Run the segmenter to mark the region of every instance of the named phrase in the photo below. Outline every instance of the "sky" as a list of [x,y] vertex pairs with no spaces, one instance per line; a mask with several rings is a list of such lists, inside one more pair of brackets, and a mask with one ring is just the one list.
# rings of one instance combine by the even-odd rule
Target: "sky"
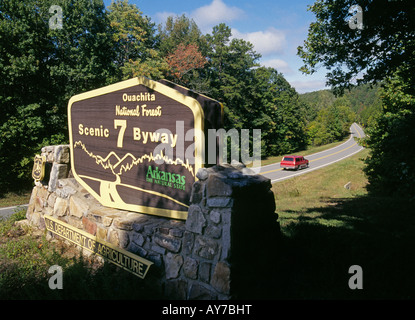
[[[314,0],[175,0],[129,0],[130,3],[135,5],[156,24],[164,23],[168,16],[175,16],[184,14],[193,19],[204,34],[212,32],[213,26],[223,22],[231,28],[233,37],[241,38],[254,44],[254,50],[262,55],[259,64],[274,68],[284,75],[285,79],[300,93],[324,89],[328,89],[325,84],[325,76],[326,72],[323,68],[313,75],[302,74],[299,69],[303,64],[302,60],[297,56],[297,47],[302,44],[307,37],[309,24],[315,20],[314,14],[307,10],[308,5],[314,4]],[[110,4],[112,0],[104,0],[106,7]]]

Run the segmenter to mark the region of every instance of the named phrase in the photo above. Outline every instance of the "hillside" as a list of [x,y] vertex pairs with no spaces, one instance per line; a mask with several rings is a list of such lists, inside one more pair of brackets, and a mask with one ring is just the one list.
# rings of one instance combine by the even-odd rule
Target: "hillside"
[[327,108],[335,102],[348,106],[356,115],[356,120],[364,125],[368,125],[370,123],[371,119],[381,108],[381,102],[380,98],[381,94],[381,86],[377,85],[372,87],[367,84],[358,86],[350,90],[345,92],[343,96],[337,97],[333,94],[331,90],[322,90],[301,94],[300,95],[300,101],[310,106],[316,113],[322,109]]

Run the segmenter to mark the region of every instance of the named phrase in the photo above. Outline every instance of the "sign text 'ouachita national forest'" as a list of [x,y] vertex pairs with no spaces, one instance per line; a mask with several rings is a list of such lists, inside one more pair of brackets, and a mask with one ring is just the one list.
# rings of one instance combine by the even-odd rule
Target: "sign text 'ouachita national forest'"
[[158,82],[142,77],[138,77],[74,96],[69,100],[68,109],[69,132],[71,152],[71,167],[75,179],[104,206],[179,219],[186,219],[192,186],[196,179],[196,173],[203,165],[202,156],[205,150],[204,132],[209,129],[218,129],[222,127],[223,107],[219,102],[164,80]]

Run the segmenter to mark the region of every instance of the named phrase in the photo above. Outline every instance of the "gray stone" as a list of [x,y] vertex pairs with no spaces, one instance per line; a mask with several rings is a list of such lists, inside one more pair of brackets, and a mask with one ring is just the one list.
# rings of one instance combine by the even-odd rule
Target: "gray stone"
[[228,197],[232,195],[232,187],[228,184],[226,182],[224,178],[220,175],[215,173],[210,175],[208,180],[207,181],[207,187],[206,185],[207,190],[206,193],[208,198],[219,196],[220,197]]
[[[131,242],[128,247],[128,251],[132,252],[132,253],[137,255],[141,257],[145,257],[147,255],[147,251],[133,242]],[[149,258],[148,260],[150,260]]]
[[229,172],[228,177],[228,178],[233,179],[240,179],[244,178],[244,176],[242,172],[240,171],[231,171],[233,172]]
[[191,232],[186,232],[184,233],[183,242],[183,253],[186,255],[190,255],[192,251],[194,244],[194,234]]
[[153,244],[150,249],[155,252],[160,254],[165,255],[166,253],[166,249],[155,244]]
[[206,236],[211,237],[215,239],[219,239],[221,236],[222,231],[221,227],[211,225],[206,228],[205,233]]
[[216,197],[214,198],[208,198],[207,201],[207,206],[213,208],[222,208],[231,207],[233,203],[233,202],[232,198],[226,197]]
[[61,179],[66,178],[68,173],[68,166],[65,164],[60,164],[54,163],[51,170],[50,175],[48,187],[49,192],[54,192],[56,189],[58,180]]
[[197,204],[201,202],[203,198],[204,188],[205,188],[205,184],[201,183],[200,181],[196,181],[193,185],[190,199],[190,203]]
[[246,167],[245,164],[234,159],[231,162],[231,166],[238,169],[241,169]]
[[209,175],[208,170],[207,168],[200,168],[197,173],[196,176],[199,180],[203,180],[202,181],[207,179]]
[[183,264],[183,258],[181,255],[177,254],[167,253],[168,254],[164,256],[166,279],[174,279],[178,277],[180,272],[180,270]]
[[144,244],[145,240],[144,236],[138,233],[134,233],[132,237],[132,242],[138,245],[138,246],[142,246]]
[[46,157],[46,161],[50,163],[53,163],[54,161],[54,157],[53,159],[54,153],[54,146],[46,146],[41,149],[41,155]]
[[[162,255],[161,254],[153,253],[149,253],[146,257],[149,261],[153,262],[155,267],[160,268],[162,267],[163,263]],[[142,257],[146,256],[143,253]],[[144,252],[146,251],[144,250],[143,250]]]
[[229,294],[230,292],[230,269],[228,265],[226,263],[222,262],[218,262],[215,267],[211,282],[212,287],[213,287],[219,292],[225,294]]
[[197,205],[190,205],[188,213],[188,217],[185,225],[187,230],[188,230],[195,233],[202,234],[203,230],[203,229],[206,225],[206,220],[202,212],[201,208]]
[[217,224],[220,223],[221,219],[221,214],[220,212],[216,210],[212,210],[210,213],[210,217],[209,215],[211,221]]
[[[56,192],[55,190],[56,195],[62,198],[67,198],[73,195],[77,192],[73,187],[69,185],[66,185],[59,188],[56,188]],[[58,180],[61,181],[63,180]]]
[[198,267],[198,261],[192,258],[188,257],[186,257],[184,262],[183,269],[184,273],[187,278],[193,279],[197,279]]
[[207,283],[209,283],[210,279],[211,265],[212,267],[211,263],[207,262],[201,262],[199,268],[199,279],[204,282]]
[[172,236],[180,238],[184,236],[183,235],[184,231],[180,229],[177,229],[173,228],[169,230],[169,235]]
[[70,149],[69,145],[57,145],[56,147],[55,145],[53,157],[55,162],[61,164],[68,164],[70,161]]
[[196,254],[200,257],[211,260],[215,257],[219,250],[219,246],[217,242],[214,240],[207,237],[198,236],[195,241],[194,250],[195,254]]
[[153,237],[154,242],[160,246],[172,252],[176,253],[180,251],[181,245],[181,240],[176,238],[173,238],[168,236],[164,236],[160,234],[156,233]]

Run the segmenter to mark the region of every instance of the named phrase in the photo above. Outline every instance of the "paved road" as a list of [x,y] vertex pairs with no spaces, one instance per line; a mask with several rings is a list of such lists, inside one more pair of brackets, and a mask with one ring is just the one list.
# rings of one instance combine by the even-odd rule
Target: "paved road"
[[23,205],[10,207],[0,208],[0,220],[2,219],[6,219],[11,216],[11,215],[15,213],[16,210],[20,207],[27,209],[28,205],[26,204]]
[[364,148],[358,145],[354,138],[357,137],[364,137],[364,133],[361,127],[354,122],[350,128],[351,135],[349,139],[345,142],[333,148],[321,152],[306,156],[304,157],[309,160],[309,168],[294,171],[288,170],[282,170],[279,162],[261,167],[259,173],[271,179],[271,183],[280,181],[299,175],[316,170],[349,157],[357,153]]
[[[296,171],[282,170],[280,167],[279,162],[274,164],[263,166],[255,171],[271,179],[272,183],[280,181],[299,175],[316,170],[351,156],[362,150],[364,148],[357,144],[354,138],[357,137],[363,137],[364,133],[361,127],[355,123],[353,123],[350,129],[351,135],[347,141],[338,146],[321,152],[306,156],[306,159],[310,160],[309,168],[303,169]],[[8,217],[14,213],[17,207],[10,207],[6,208],[0,208],[0,219]],[[28,205],[23,205],[19,206],[27,208]]]

